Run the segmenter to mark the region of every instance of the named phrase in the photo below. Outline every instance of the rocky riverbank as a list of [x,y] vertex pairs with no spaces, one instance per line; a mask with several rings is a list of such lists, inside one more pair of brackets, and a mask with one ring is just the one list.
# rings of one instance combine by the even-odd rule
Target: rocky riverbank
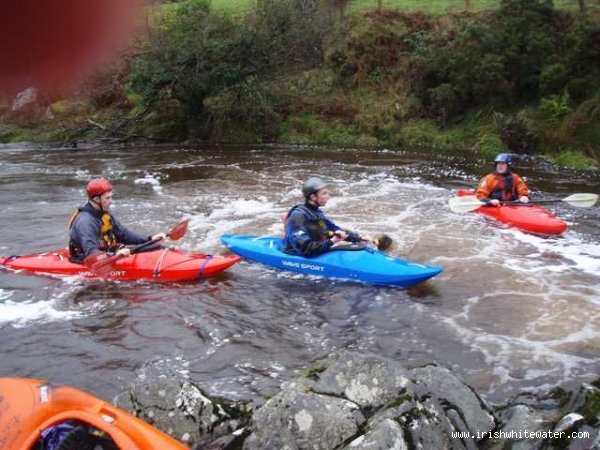
[[506,404],[492,406],[448,369],[434,365],[408,369],[397,361],[352,353],[334,355],[309,369],[300,377],[282,384],[280,392],[266,401],[242,402],[209,396],[191,380],[144,380],[117,397],[116,404],[184,442],[192,448],[232,450],[285,449],[289,450],[370,449],[453,449],[484,449],[488,450],[565,448],[571,450],[600,449],[600,381],[568,391],[558,387],[544,394],[521,394],[509,400]]

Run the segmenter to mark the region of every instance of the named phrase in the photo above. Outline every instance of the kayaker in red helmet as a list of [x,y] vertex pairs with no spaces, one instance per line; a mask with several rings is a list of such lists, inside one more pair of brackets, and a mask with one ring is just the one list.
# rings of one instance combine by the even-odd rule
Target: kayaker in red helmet
[[495,171],[487,175],[480,181],[476,191],[476,198],[494,206],[498,206],[502,201],[519,201],[523,203],[529,203],[530,190],[520,176],[512,171],[512,165],[513,161],[512,156],[508,153],[502,153],[497,155],[494,161],[495,167]]
[[109,213],[113,200],[113,186],[107,179],[99,178],[89,182],[86,188],[88,199],[87,203],[77,209],[69,221],[70,237],[69,248],[71,261],[84,263],[90,265],[105,256],[107,252],[125,256],[130,255],[130,250],[122,245],[134,245],[144,243],[151,239],[165,239],[164,232],[150,237],[140,235],[126,228]]
[[302,184],[302,190],[305,200],[305,204],[294,206],[288,213],[285,220],[285,252],[307,256],[314,256],[329,251],[335,244],[345,241],[353,243],[363,242],[372,243],[372,239],[366,236],[361,236],[357,233],[342,229],[327,217],[320,208],[326,205],[331,196],[327,183],[319,177],[311,177]]

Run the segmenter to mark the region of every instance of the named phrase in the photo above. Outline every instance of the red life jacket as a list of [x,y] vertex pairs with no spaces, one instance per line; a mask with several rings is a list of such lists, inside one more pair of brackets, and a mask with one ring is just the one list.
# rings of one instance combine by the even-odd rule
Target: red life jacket
[[497,184],[490,194],[489,198],[504,201],[512,201],[518,199],[518,193],[516,187],[516,175],[511,172],[511,173],[504,175],[496,175]]

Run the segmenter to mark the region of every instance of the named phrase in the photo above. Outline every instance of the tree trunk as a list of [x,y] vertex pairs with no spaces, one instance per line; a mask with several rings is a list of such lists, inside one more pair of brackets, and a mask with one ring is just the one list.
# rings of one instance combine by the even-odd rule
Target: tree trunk
[[470,0],[466,0],[464,1],[465,5],[465,10],[468,11],[471,9],[471,2]]
[[578,0],[579,8],[580,12],[583,14],[585,14],[585,0]]
[[382,0],[377,0],[377,9],[380,10],[382,9]]

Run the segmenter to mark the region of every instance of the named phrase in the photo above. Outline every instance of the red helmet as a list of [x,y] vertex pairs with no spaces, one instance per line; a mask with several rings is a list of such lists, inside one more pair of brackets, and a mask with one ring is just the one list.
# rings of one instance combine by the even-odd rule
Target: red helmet
[[87,186],[86,189],[89,198],[92,198],[113,190],[112,184],[107,180],[103,178],[98,178],[100,179],[95,179],[90,181]]

